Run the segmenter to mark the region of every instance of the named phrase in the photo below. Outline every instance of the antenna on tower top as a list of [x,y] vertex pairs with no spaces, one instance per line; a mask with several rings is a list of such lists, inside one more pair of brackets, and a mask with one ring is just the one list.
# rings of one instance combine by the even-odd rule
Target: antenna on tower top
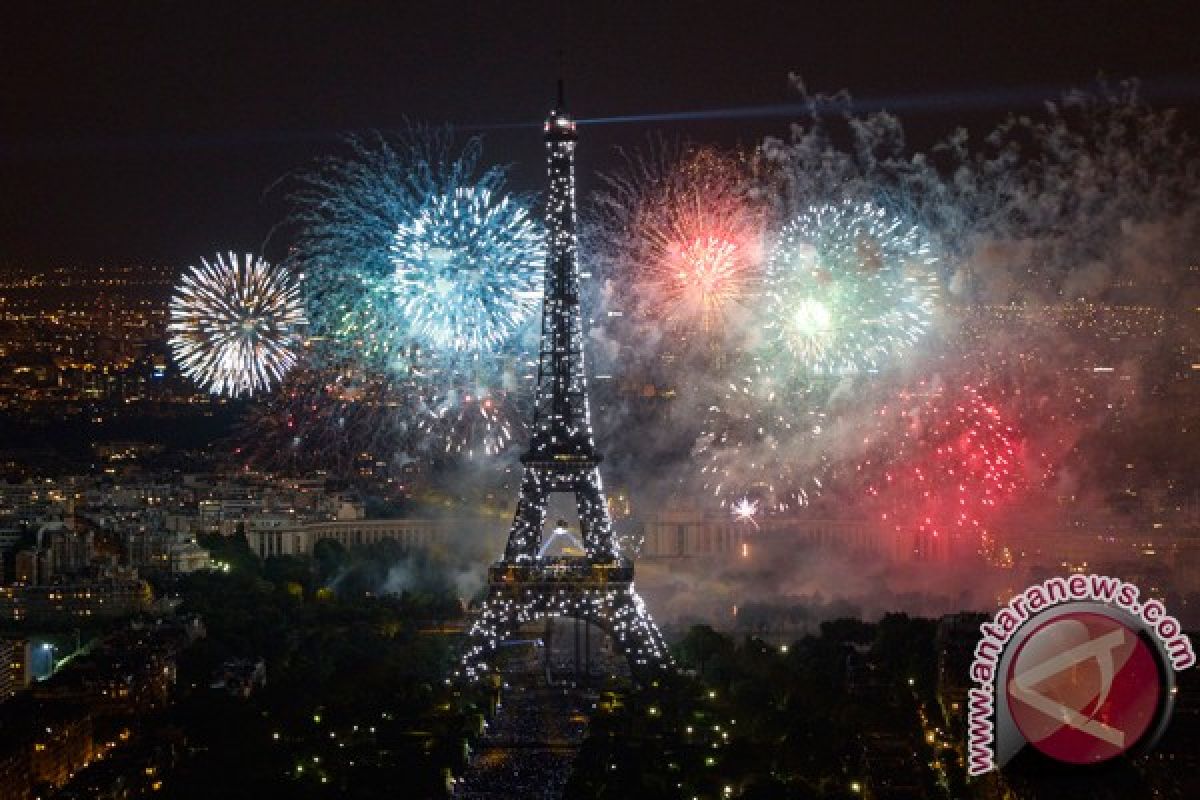
[[559,76],[557,82],[557,103],[556,108],[560,111],[565,110],[565,95],[563,75],[565,70],[565,55],[564,50],[558,49],[559,69]]

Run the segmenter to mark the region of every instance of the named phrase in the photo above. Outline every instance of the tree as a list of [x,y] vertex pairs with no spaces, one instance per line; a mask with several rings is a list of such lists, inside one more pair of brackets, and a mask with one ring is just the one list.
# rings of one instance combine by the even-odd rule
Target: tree
[[339,574],[347,568],[350,562],[350,554],[341,543],[331,539],[321,539],[314,545],[313,556],[318,584],[323,587],[329,586]]
[[710,625],[697,625],[692,627],[678,645],[680,657],[682,661],[696,665],[698,672],[703,675],[711,660],[718,655],[727,655],[733,653],[734,645],[730,638],[716,631]]

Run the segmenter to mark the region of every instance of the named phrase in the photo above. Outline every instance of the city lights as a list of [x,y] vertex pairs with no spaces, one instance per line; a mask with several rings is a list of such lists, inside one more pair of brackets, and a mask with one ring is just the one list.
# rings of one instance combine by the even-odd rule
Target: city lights
[[[616,6],[475,14],[461,5],[423,3],[413,14],[344,4],[280,15],[169,3],[85,16],[47,4],[5,17],[5,74],[0,275],[0,798],[119,797],[762,798],[1200,797],[1194,631],[1200,619],[1200,78],[1193,74],[1200,18],[1157,4],[1108,4],[1100,15],[1043,3],[1034,14],[967,4],[816,15],[808,4],[695,4],[681,12]],[[542,123],[528,115],[558,74],[558,100]],[[790,54],[805,75],[763,72]],[[1063,75],[1105,75],[1083,87],[1056,84]],[[877,92],[827,83],[835,72]]]

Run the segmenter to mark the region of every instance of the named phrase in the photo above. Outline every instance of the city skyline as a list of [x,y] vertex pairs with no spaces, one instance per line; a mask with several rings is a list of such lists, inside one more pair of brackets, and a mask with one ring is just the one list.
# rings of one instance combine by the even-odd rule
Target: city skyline
[[437,800],[783,800],[1145,800],[1193,796],[1200,787],[1200,682],[1192,642],[1200,625],[1200,82],[1192,49],[1199,23],[1171,5],[1057,4],[1028,13],[1012,5],[569,4],[532,0],[510,4],[73,5],[21,9],[0,33],[0,72],[13,79],[12,119],[0,131],[0,341],[0,799],[396,797]]

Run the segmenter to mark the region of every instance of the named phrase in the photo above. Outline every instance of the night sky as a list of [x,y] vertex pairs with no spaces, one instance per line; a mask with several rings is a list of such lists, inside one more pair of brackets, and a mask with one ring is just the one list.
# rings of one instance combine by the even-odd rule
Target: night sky
[[[1030,86],[1031,98],[1107,77],[1140,77],[1165,104],[1181,106],[1192,122],[1200,105],[1200,16],[1190,3],[1009,2],[956,4],[793,2],[436,2],[163,2],[6,3],[0,34],[0,265],[187,264],[218,249],[258,249],[284,209],[280,197],[263,195],[274,179],[336,148],[339,132],[400,128],[405,120],[486,126],[487,159],[515,163],[520,188],[540,189],[542,155],[537,126],[551,104],[562,49],[570,109],[584,119],[795,102],[787,75],[798,71],[813,91],[848,89],[857,97],[905,105],[902,116],[917,147],[959,124],[986,130]],[[787,132],[786,116],[719,121],[590,125],[584,129],[580,163],[585,191],[588,171],[611,166],[615,145],[635,145],[651,131],[731,144]],[[973,98],[971,106],[931,102],[947,91]]]

